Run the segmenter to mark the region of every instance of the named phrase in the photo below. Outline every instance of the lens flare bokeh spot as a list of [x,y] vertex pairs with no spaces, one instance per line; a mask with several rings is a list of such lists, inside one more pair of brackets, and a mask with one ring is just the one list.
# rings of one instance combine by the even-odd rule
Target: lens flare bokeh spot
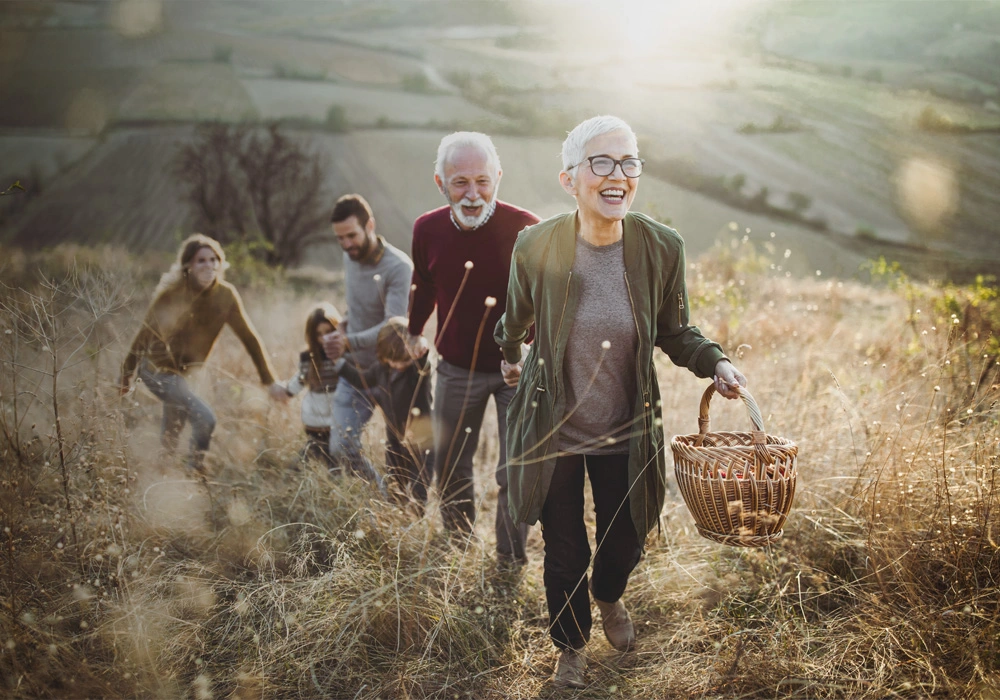
[[162,0],[118,0],[113,9],[111,18],[113,27],[122,35],[126,37],[140,37],[157,31],[162,23]]
[[939,229],[958,208],[959,198],[959,189],[957,176],[952,168],[941,162],[924,158],[914,157],[901,164],[894,177],[897,200],[904,215],[920,230],[932,232]]

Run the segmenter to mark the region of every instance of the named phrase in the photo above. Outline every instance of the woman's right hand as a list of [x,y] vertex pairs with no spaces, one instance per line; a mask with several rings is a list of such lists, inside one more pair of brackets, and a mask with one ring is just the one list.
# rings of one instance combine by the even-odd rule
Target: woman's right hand
[[513,364],[509,363],[505,360],[501,360],[501,371],[504,381],[507,386],[514,387],[518,385],[521,374],[523,359],[521,363]]

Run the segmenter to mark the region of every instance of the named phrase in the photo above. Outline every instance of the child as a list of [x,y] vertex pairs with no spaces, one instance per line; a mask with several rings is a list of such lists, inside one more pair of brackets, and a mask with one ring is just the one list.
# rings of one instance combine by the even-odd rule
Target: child
[[342,358],[337,361],[336,367],[341,377],[368,394],[384,415],[386,426],[386,467],[388,474],[398,488],[415,500],[421,512],[427,499],[427,493],[433,460],[431,447],[433,443],[431,432],[431,384],[427,354],[415,360],[408,345],[408,320],[403,317],[391,317],[379,331],[376,340],[376,354],[379,362],[363,370]]
[[335,307],[325,301],[312,309],[307,318],[305,326],[306,349],[301,352],[299,358],[299,371],[286,383],[286,390],[289,396],[295,396],[304,389],[308,389],[301,403],[301,415],[307,439],[302,455],[303,460],[311,458],[318,459],[332,466],[329,450],[330,435],[333,417],[333,394],[338,382],[338,373],[334,363],[328,359],[322,348],[322,336],[333,332],[340,324],[341,318]]

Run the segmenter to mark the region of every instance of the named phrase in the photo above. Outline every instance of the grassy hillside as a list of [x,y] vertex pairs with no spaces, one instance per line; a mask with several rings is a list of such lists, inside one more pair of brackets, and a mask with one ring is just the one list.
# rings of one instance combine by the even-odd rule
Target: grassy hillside
[[[4,697],[477,698],[995,697],[1000,691],[1000,560],[995,529],[1000,448],[997,297],[991,287],[930,287],[913,283],[893,264],[872,263],[873,286],[824,278],[786,278],[782,258],[747,243],[694,259],[688,272],[694,317],[707,334],[721,341],[748,376],[769,432],[799,443],[799,491],[782,540],[766,550],[729,549],[700,539],[674,486],[625,597],[639,628],[637,651],[621,656],[595,630],[587,691],[554,694],[547,684],[556,656],[547,638],[538,527],[530,535],[531,560],[521,577],[497,571],[492,553],[496,443],[487,424],[476,461],[480,516],[473,539],[448,538],[441,528],[434,499],[426,517],[389,505],[352,478],[331,479],[316,464],[290,469],[303,440],[296,408],[269,405],[237,340],[227,332],[194,384],[219,415],[206,480],[193,479],[176,460],[158,454],[159,404],[142,388],[120,400],[114,390],[118,366],[164,261],[131,258],[120,249],[59,249],[44,255],[5,250],[0,311],[0,640],[0,673]],[[230,272],[282,375],[293,372],[303,316],[317,296],[340,301],[335,287],[313,287],[237,263]],[[665,434],[694,433],[703,381],[659,358]],[[749,422],[739,401],[712,403],[712,429],[746,430]],[[382,464],[379,421],[366,432],[367,454]]]
[[[995,74],[1000,21],[994,2],[800,2],[793,0],[694,4],[681,13],[670,4],[628,3],[612,18],[596,3],[529,0],[508,3],[381,0],[364,4],[301,2],[120,3],[83,2],[5,3],[0,19],[0,176],[32,184],[32,201],[0,204],[0,241],[26,246],[103,242],[169,251],[194,220],[170,174],[169,155],[198,123],[281,120],[329,158],[325,185],[331,198],[350,190],[383,200],[376,209],[390,239],[405,248],[414,216],[441,202],[427,177],[437,138],[456,127],[486,130],[504,141],[504,197],[547,216],[570,204],[556,184],[558,142],[577,121],[612,111],[633,124],[648,165],[642,193],[655,193],[643,207],[671,220],[693,241],[733,240],[727,224],[785,236],[804,269],[853,275],[858,259],[886,254],[964,281],[996,268],[1000,255],[994,215],[1000,203],[1000,119]],[[51,166],[51,151],[68,137],[93,145]],[[23,147],[26,141],[54,141],[39,151]],[[325,263],[338,257],[330,248],[316,252]]]

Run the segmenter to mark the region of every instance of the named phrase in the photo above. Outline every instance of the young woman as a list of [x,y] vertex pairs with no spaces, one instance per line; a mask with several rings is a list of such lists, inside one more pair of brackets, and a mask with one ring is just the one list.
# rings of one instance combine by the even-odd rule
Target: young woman
[[206,361],[223,327],[229,325],[244,345],[272,399],[282,402],[289,400],[284,387],[274,382],[274,373],[260,338],[246,315],[241,298],[235,288],[222,278],[227,265],[221,245],[215,240],[201,234],[194,234],[181,243],[176,262],[160,281],[143,322],[122,365],[119,389],[123,395],[129,391],[132,378],[136,374],[149,390],[163,402],[161,440],[164,448],[171,453],[176,449],[181,431],[190,421],[192,432],[190,453],[186,465],[201,472],[216,422],[211,408],[191,391],[184,376]]

